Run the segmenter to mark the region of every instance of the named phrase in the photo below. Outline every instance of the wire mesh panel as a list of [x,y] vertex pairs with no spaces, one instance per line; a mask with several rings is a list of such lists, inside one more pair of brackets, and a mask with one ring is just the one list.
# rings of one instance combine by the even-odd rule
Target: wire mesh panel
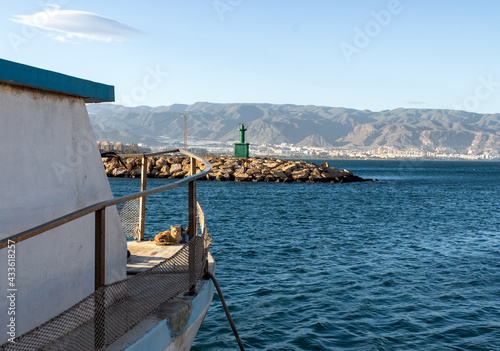
[[[207,259],[205,237],[211,242],[210,236],[196,236],[171,257],[161,262],[157,265],[133,277],[102,287],[86,298],[67,310],[38,327],[16,338],[14,343],[6,343],[1,346],[0,350],[63,350],[74,351],[104,349],[140,322],[164,303],[190,288],[190,275],[195,276],[197,281],[202,277]],[[189,254],[192,249],[195,253],[195,262],[189,263]]]
[[208,233],[205,223],[205,216],[203,211],[199,203],[197,201],[197,212],[199,227],[200,225],[201,234],[204,239],[204,246],[205,244],[204,250],[204,254],[206,255],[210,246],[211,246],[212,242],[212,240]]
[[124,233],[126,237],[130,237],[135,239],[139,239],[140,233],[139,227],[140,199],[135,199],[117,205],[117,209],[118,209],[122,227]]
[[[193,291],[193,288],[203,275],[207,265],[208,250],[212,241],[206,229],[203,211],[197,204],[198,214],[202,219],[200,225],[202,235],[197,235],[184,245],[171,257],[162,261],[155,266],[134,276],[112,284],[102,286],[93,293],[70,308],[39,326],[7,343],[0,345],[0,350],[101,350],[106,348],[160,307],[166,302],[185,291]],[[203,162],[205,166],[205,170],[181,180],[153,189],[101,202],[73,212],[67,215],[9,238],[18,238],[23,241],[86,215],[92,212],[96,213],[95,231],[96,241],[99,236],[105,237],[105,228],[102,215],[105,208],[116,205],[120,214],[121,222],[125,236],[140,239],[140,198],[162,192],[196,180],[209,173],[210,163],[186,151],[178,150],[147,154],[152,156],[176,151]],[[96,244],[96,263],[94,268],[96,273],[96,282],[100,278],[98,268],[104,267],[98,263],[100,257],[105,255],[104,245],[100,251]],[[5,239],[0,244],[0,249],[7,247]],[[135,200],[125,201],[131,198]]]

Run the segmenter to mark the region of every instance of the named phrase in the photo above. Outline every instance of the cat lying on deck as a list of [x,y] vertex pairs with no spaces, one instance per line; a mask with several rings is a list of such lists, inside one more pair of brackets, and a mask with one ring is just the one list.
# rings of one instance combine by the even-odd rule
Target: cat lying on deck
[[181,232],[182,234],[182,225],[178,226],[171,226],[171,230],[169,231],[165,231],[161,232],[155,236],[154,240],[154,244],[163,246],[164,245],[172,245],[180,243],[182,239]]

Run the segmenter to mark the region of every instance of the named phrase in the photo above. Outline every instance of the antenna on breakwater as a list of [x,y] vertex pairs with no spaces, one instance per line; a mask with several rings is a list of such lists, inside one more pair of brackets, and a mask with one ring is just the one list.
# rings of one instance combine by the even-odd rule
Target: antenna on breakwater
[[184,116],[184,150],[187,150],[187,114],[185,113],[180,114]]

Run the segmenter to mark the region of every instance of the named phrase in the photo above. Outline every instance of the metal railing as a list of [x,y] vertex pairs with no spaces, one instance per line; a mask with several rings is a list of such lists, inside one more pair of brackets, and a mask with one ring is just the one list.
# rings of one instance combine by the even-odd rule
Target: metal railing
[[[177,149],[167,151],[147,154],[133,155],[143,157],[141,181],[141,191],[133,194],[105,201],[86,207],[22,232],[0,240],[0,250],[6,247],[13,242],[18,243],[44,233],[72,221],[95,212],[95,260],[94,265],[95,279],[94,284],[95,292],[84,300],[79,305],[90,299],[94,316],[93,329],[93,337],[95,341],[94,349],[102,348],[111,341],[104,333],[110,333],[105,324],[106,316],[109,312],[106,305],[105,274],[105,212],[108,207],[136,199],[141,199],[140,222],[140,239],[144,239],[144,225],[145,201],[147,196],[173,189],[188,183],[189,189],[189,220],[188,229],[189,245],[172,257],[174,259],[184,255],[188,264],[186,283],[180,285],[188,288],[191,293],[195,293],[195,289],[200,270],[200,262],[206,262],[207,248],[205,240],[208,236],[203,219],[202,238],[197,237],[197,212],[203,216],[196,199],[196,180],[207,175],[211,168],[210,163],[204,159],[185,150]],[[164,186],[146,190],[147,166],[146,158],[170,153],[180,153],[190,157],[190,176],[173,182]],[[37,338],[37,329],[41,331],[46,324],[59,320],[64,320],[63,312],[40,327],[34,329],[36,333],[32,333],[24,339]],[[157,276],[159,270],[164,274],[170,269],[160,264],[152,269]],[[196,161],[200,161],[206,166],[200,173],[196,173]],[[120,294],[123,287],[119,289],[113,286],[128,285],[121,282],[110,284],[109,288],[115,289]],[[146,275],[148,274],[127,279],[135,279],[139,282],[154,275]],[[135,322],[125,327],[119,327],[125,329],[131,327]],[[69,314],[74,307],[69,310]],[[176,291],[172,293],[180,293]]]
[[[176,188],[187,183],[189,184],[189,230],[188,234],[190,239],[196,234],[196,180],[207,175],[211,168],[211,164],[203,158],[181,149],[160,152],[147,154],[141,154],[143,160],[149,157],[170,153],[181,153],[191,158],[191,175],[187,177],[174,182],[168,185],[144,191],[146,175],[141,177],[141,191],[137,193],[105,201],[86,207],[22,232],[0,240],[0,249],[7,247],[9,242],[13,242],[18,243],[44,233],[50,230],[95,212],[95,290],[104,284],[105,258],[105,208],[139,198],[141,199],[141,239],[144,239],[144,215],[142,214],[145,209],[145,198],[150,195]],[[199,173],[196,173],[196,160],[203,162],[205,169]],[[143,162],[142,166],[144,171],[147,163]]]

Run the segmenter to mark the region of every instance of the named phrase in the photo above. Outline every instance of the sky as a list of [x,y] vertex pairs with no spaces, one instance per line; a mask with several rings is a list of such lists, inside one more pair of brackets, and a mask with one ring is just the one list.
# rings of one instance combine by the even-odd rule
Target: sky
[[1,16],[0,58],[115,86],[116,103],[126,106],[188,104],[197,102],[228,103],[267,103],[342,107],[377,111],[399,108],[422,108],[457,109],[480,113],[500,113],[500,1],[428,0],[191,0],[96,1],[92,0],[32,0],[14,1],[0,0]]

